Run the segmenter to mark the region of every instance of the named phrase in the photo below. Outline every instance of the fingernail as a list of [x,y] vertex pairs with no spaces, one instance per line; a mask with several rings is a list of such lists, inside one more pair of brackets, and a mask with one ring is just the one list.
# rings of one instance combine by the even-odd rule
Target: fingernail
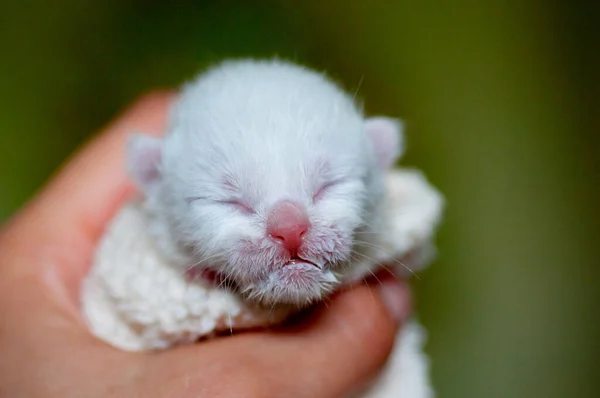
[[410,290],[408,286],[405,282],[397,280],[390,276],[380,278],[381,282],[377,288],[381,298],[388,311],[397,323],[402,323],[408,318],[411,312],[411,299]]

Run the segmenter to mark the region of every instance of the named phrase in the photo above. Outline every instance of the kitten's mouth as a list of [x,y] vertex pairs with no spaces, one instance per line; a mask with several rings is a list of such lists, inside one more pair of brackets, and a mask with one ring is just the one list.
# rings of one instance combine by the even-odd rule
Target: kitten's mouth
[[289,260],[281,267],[271,271],[267,277],[248,286],[248,290],[251,296],[256,297],[265,304],[280,304],[293,305],[302,307],[321,299],[336,286],[339,282],[337,278],[331,271],[320,266],[314,262],[302,259],[294,258]]
[[300,265],[304,264],[312,266],[320,270],[324,267],[321,266],[316,263],[309,260],[304,259],[300,257],[294,257],[284,263],[284,267]]
[[212,286],[217,286],[241,293],[248,299],[270,305],[277,304],[304,306],[320,299],[338,285],[339,281],[327,263],[321,265],[317,262],[298,257],[293,257],[271,271],[262,278],[239,284],[220,273],[210,269],[196,270],[192,273],[188,273],[189,277],[202,280]]
[[[231,288],[237,290],[238,286],[233,280],[226,278],[223,274],[211,269],[205,268],[203,269],[194,267],[188,269],[186,272],[188,278],[194,280],[203,280],[213,285],[217,285]],[[303,269],[307,271],[311,270],[314,271],[323,271],[325,267],[314,262],[300,257],[293,257],[283,264],[282,269],[285,272],[294,269]]]

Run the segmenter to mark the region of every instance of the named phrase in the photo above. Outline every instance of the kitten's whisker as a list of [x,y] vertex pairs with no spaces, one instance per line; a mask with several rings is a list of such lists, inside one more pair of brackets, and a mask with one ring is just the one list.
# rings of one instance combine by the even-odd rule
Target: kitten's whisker
[[223,251],[222,251],[202,259],[195,263],[189,266],[187,266],[181,274],[182,275],[183,275],[195,267],[196,267],[205,263],[205,262],[215,258],[219,256],[221,256],[227,252]]
[[362,74],[356,89],[353,96],[352,101],[355,102],[357,96],[361,86],[364,79],[364,74]]
[[[389,259],[393,261],[400,265],[407,270],[418,280],[420,280],[420,277],[409,267],[406,264],[399,260],[395,258],[391,258]],[[363,257],[368,260],[373,262],[385,269],[393,275],[393,272],[383,264],[380,262],[378,262],[372,258],[362,253],[358,252],[355,251],[355,253]]]

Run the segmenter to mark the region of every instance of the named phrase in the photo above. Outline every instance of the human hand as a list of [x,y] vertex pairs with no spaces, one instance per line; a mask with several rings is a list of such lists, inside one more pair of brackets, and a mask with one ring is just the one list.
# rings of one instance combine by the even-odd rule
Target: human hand
[[269,331],[243,333],[155,353],[135,353],[120,351],[93,337],[88,331],[79,312],[79,285],[92,261],[95,247],[107,223],[134,190],[124,171],[124,143],[128,133],[138,130],[159,135],[163,130],[171,93],[157,93],[145,97],[121,116],[75,156],[45,188],[4,226],[0,234],[0,397],[173,397],[338,397],[358,388],[381,368],[392,348],[397,329],[410,310],[408,288],[388,276],[380,276],[381,282],[372,286],[362,285],[336,295],[326,306],[318,307],[300,324]]

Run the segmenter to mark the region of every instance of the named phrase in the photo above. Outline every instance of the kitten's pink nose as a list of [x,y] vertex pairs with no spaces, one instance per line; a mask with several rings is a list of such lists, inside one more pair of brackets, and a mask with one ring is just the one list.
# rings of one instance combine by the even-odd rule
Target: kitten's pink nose
[[303,239],[303,235],[307,232],[311,225],[305,210],[300,204],[290,201],[280,201],[271,210],[267,218],[267,231],[270,236],[282,243],[283,247],[294,255],[302,245]]

